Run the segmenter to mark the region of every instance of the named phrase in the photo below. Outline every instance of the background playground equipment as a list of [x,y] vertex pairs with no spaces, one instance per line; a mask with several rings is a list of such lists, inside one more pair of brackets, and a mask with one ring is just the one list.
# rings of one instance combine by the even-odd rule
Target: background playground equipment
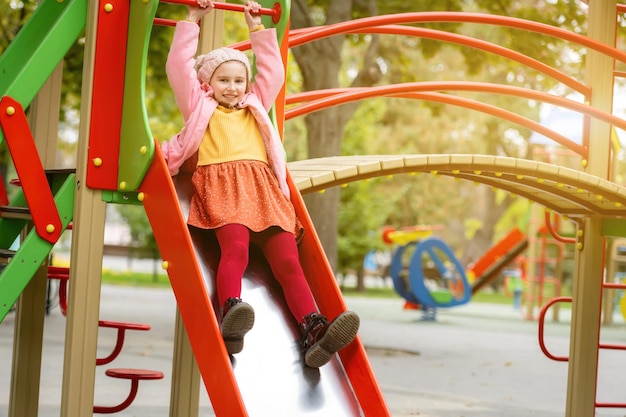
[[[45,300],[40,266],[60,232],[74,219],[71,272],[61,409],[62,417],[82,417],[92,412],[97,327],[105,201],[143,203],[155,232],[180,309],[176,340],[172,414],[191,416],[198,389],[193,353],[217,415],[247,416],[246,407],[255,408],[263,400],[241,390],[220,342],[211,301],[204,298],[204,274],[211,276],[210,253],[196,250],[180,216],[178,199],[146,123],[143,94],[145,47],[156,7],[155,1],[129,1],[44,0],[0,59],[3,76],[0,80],[0,121],[8,143],[13,123],[23,119],[23,108],[35,111],[30,125],[39,153],[11,154],[17,166],[40,159],[47,170],[51,166],[57,122],[43,115],[58,114],[59,61],[85,29],[84,98],[82,105],[76,175],[49,196],[43,190],[51,188],[36,176],[24,181],[28,196],[41,190],[42,200],[26,199],[33,214],[34,228],[0,277],[0,314],[20,296],[16,322],[30,325],[17,327],[14,345],[20,356],[14,359],[11,412],[22,417],[36,416],[36,395],[26,394],[40,373],[43,318],[35,313]],[[626,121],[612,114],[612,95],[615,61],[626,62],[626,53],[615,49],[616,15],[626,9],[613,0],[588,2],[588,36],[508,16],[440,12],[379,16],[308,29],[280,38],[285,57],[288,48],[321,37],[354,31],[393,33],[457,42],[504,56],[561,82],[585,96],[581,103],[545,93],[503,85],[462,81],[412,83],[363,89],[306,92],[277,103],[277,122],[342,103],[382,95],[431,100],[489,113],[539,132],[581,156],[581,170],[525,159],[485,155],[395,155],[339,156],[289,163],[293,202],[307,229],[301,252],[307,276],[316,276],[311,287],[320,308],[331,316],[345,308],[299,194],[372,177],[420,171],[468,180],[509,191],[573,219],[576,225],[574,292],[566,409],[566,417],[588,417],[595,414],[598,371],[599,332],[602,290],[624,289],[624,284],[602,283],[606,237],[626,237],[623,219],[626,191],[607,168],[612,163],[611,125],[624,131]],[[465,22],[501,25],[533,31],[583,45],[587,48],[585,84],[523,55],[489,43],[415,27],[397,27],[392,24],[430,21]],[[389,415],[360,342],[341,353],[341,365],[329,368],[318,387],[338,406],[333,412],[352,414],[361,406],[364,415]],[[587,116],[582,144],[575,144],[557,133],[503,109],[435,90],[476,91],[511,95],[562,106]],[[308,381],[294,381],[292,370],[274,368],[266,372],[287,383],[282,387],[253,380],[256,389],[290,390]],[[280,34],[286,35],[289,2],[281,2]],[[15,258],[29,261],[29,270],[16,275]],[[238,377],[254,378],[243,361],[238,364]],[[293,329],[286,326],[276,330],[284,340],[292,340]],[[254,257],[251,275],[264,270],[260,259]],[[195,326],[194,317],[204,317],[204,327]],[[215,37],[201,48],[221,45]],[[272,300],[271,294],[259,294],[260,301]],[[309,101],[284,111],[284,104],[294,104]],[[1,233],[2,249],[10,244]],[[268,312],[277,307],[260,303]],[[29,171],[18,171],[20,178]],[[285,318],[279,314],[274,323]]]
[[[447,244],[440,239],[430,235],[441,227],[419,226],[396,231],[392,228],[386,228],[383,232],[383,240],[387,243],[395,243],[399,245],[394,251],[390,271],[396,291],[409,303],[407,307],[418,305],[432,308],[457,306],[469,302],[472,295],[479,291],[482,287],[498,277],[503,268],[510,263],[527,248],[528,242],[526,236],[517,228],[512,229],[507,235],[500,240],[469,268],[465,270]],[[429,278],[444,284],[438,288],[428,284]],[[430,262],[430,268],[424,268]]]
[[393,281],[396,292],[411,304],[418,305],[425,311],[442,307],[451,307],[467,303],[471,295],[471,289],[464,269],[448,245],[441,239],[430,236],[437,227],[418,226],[397,231],[386,229],[383,233],[383,241],[388,242],[400,243],[393,252],[390,268],[390,275]]

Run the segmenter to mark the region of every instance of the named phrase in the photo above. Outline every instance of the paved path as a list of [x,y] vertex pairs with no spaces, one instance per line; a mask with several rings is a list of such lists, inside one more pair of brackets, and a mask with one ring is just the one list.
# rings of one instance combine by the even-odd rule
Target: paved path
[[[523,320],[510,306],[471,304],[448,310],[440,310],[437,322],[419,322],[420,312],[403,310],[401,299],[374,299],[350,297],[346,301],[349,308],[358,312],[362,318],[361,337],[368,350],[370,360],[393,417],[525,417],[529,416],[558,417],[564,416],[567,364],[548,360],[540,351],[537,341],[537,322]],[[166,378],[160,381],[146,381],[141,384],[137,398],[130,408],[115,415],[122,417],[168,417],[174,313],[174,298],[169,290],[142,289],[104,285],[102,289],[101,319],[143,322],[152,324],[150,332],[133,332],[127,336],[124,350],[112,367],[137,367],[164,371]],[[46,319],[42,380],[40,417],[59,417],[65,320],[56,307]],[[598,401],[626,403],[626,379],[624,366],[614,366],[625,362],[626,352],[603,351],[600,356]],[[10,314],[0,326],[0,417],[6,417],[14,316]],[[124,398],[128,390],[128,382],[104,377],[104,369],[97,369],[95,404],[109,405]],[[547,323],[546,328],[546,343],[554,354],[566,356],[568,348],[568,318],[564,313],[562,323]],[[603,343],[626,343],[626,325],[618,324],[602,330]],[[100,329],[99,356],[108,353],[105,348],[114,345],[115,333],[108,329]],[[201,391],[201,416],[213,416],[206,394]],[[601,410],[596,413],[597,417],[626,415],[626,410]]]

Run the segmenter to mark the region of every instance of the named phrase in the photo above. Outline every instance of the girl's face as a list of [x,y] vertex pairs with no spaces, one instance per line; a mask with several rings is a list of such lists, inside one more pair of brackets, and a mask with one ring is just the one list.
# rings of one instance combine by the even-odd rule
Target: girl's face
[[235,107],[238,103],[242,101],[246,92],[247,84],[247,73],[245,65],[238,61],[227,61],[218,66],[213,75],[209,84],[213,90],[215,99],[221,104],[227,107]]

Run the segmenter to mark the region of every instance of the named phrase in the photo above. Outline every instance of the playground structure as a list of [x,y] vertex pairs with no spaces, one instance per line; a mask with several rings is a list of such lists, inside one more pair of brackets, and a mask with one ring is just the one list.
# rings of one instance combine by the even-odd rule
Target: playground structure
[[422,226],[417,226],[396,231],[387,230],[383,232],[383,240],[388,243],[394,242],[399,244],[395,249],[393,253],[389,272],[393,282],[396,292],[406,300],[405,308],[420,308],[425,312],[424,320],[435,320],[436,308],[451,307],[467,303],[471,295],[471,290],[466,273],[450,247],[440,238],[431,236],[436,227]]
[[[439,228],[432,226],[416,226],[397,230],[388,229],[383,231],[383,241],[396,244],[391,263],[390,272],[396,292],[406,300],[405,308],[423,308],[425,313],[433,312],[438,308],[447,308],[465,304],[470,301],[472,295],[494,279],[498,277],[503,268],[511,262],[528,247],[528,239],[517,227],[513,229],[487,251],[472,265],[466,271],[460,263],[449,246],[440,238],[431,236]],[[436,314],[432,313],[424,318],[434,320]]]
[[[80,417],[92,413],[105,203],[142,203],[148,214],[180,311],[176,336],[171,415],[197,416],[197,391],[200,374],[217,416],[244,416],[263,409],[263,388],[288,392],[299,382],[309,383],[300,370],[280,368],[294,349],[278,352],[279,358],[268,360],[276,384],[263,383],[268,372],[253,371],[254,358],[242,356],[233,368],[222,343],[211,299],[206,292],[215,263],[215,246],[189,233],[180,213],[186,198],[183,177],[171,179],[147,124],[143,96],[146,48],[158,3],[154,0],[62,1],[44,0],[0,60],[5,75],[0,82],[0,124],[22,184],[23,193],[8,205],[29,208],[33,227],[0,276],[0,320],[19,297],[14,344],[10,416],[31,417],[38,415],[32,380],[39,380],[47,256],[64,229],[72,222],[73,230],[61,416]],[[303,266],[320,310],[331,317],[346,309],[300,195],[363,179],[412,172],[427,172],[476,182],[515,193],[574,221],[577,227],[570,349],[566,417],[593,417],[596,407],[626,407],[626,403],[596,403],[598,350],[606,347],[598,342],[603,289],[625,289],[626,285],[603,282],[605,240],[626,235],[623,219],[626,188],[612,181],[611,126],[626,130],[626,120],[612,115],[614,60],[626,62],[626,53],[615,49],[616,14],[625,10],[613,0],[589,2],[588,36],[505,16],[443,12],[381,16],[300,31],[290,36],[288,29],[289,2],[266,9],[266,26],[277,26],[284,57],[288,48],[325,36],[351,32],[396,33],[456,42],[490,51],[534,68],[585,95],[584,104],[540,92],[488,83],[454,82],[421,82],[361,89],[340,89],[296,94],[276,104],[274,116],[281,134],[283,121],[330,106],[382,95],[436,101],[489,113],[537,131],[582,156],[582,170],[529,160],[487,155],[393,155],[337,156],[289,163],[289,180],[294,206],[307,231],[300,247]],[[509,26],[555,36],[587,47],[587,77],[585,84],[525,56],[472,38],[397,24],[431,21],[468,22]],[[328,406],[321,414],[380,416],[390,415],[358,338],[327,368],[321,370],[320,386]],[[58,173],[50,187],[43,171],[53,168],[57,123],[48,116],[59,112],[60,61],[84,28],[86,32],[83,92],[76,173]],[[511,95],[558,105],[588,115],[582,146],[530,120],[489,105],[438,91],[480,91]],[[248,277],[246,282],[257,294],[251,301],[267,315],[276,310],[277,333],[285,347],[293,343],[294,331],[261,283]],[[28,221],[3,215],[0,224],[0,246],[7,249]],[[220,45],[221,13],[203,23],[202,51]],[[269,276],[259,256],[252,256],[250,276]],[[286,415],[299,415],[299,404],[283,404]],[[24,109],[31,107],[31,121],[27,124]],[[306,102],[286,110],[284,105]]]

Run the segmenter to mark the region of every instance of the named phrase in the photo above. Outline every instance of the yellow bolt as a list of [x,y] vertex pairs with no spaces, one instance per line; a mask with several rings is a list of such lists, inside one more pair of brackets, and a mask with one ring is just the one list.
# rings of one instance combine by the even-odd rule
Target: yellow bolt
[[583,246],[584,245],[580,242],[578,242],[576,246],[579,251],[582,250]]
[[46,227],[46,232],[51,234],[52,233],[55,231],[55,226],[51,224],[48,224]]
[[501,172],[495,172],[495,176],[498,177],[502,177],[503,173]]
[[94,158],[93,161],[92,160],[94,166],[99,167],[101,166],[103,161],[101,160],[103,159],[96,157],[98,158]]
[[456,169],[451,172],[456,175],[460,173],[460,170]]
[[565,185],[563,183],[557,183],[557,187],[561,188]]
[[123,181],[121,183],[120,181],[119,188],[122,190],[126,189],[126,183],[127,182]]
[[436,170],[431,170],[430,173],[434,175],[437,175],[438,173],[438,171]]
[[169,266],[169,265],[168,261],[163,261],[162,264],[162,268],[165,270],[167,270]]
[[341,184],[341,188],[347,188],[349,184],[345,183],[346,184]]
[[520,180],[524,178],[524,175],[519,174],[515,176],[517,177],[516,178]]
[[481,175],[482,171],[478,170],[476,170],[475,169],[474,174],[479,175]]
[[104,9],[107,13],[111,12],[113,9],[113,5],[111,3],[107,3],[106,5],[105,3]]
[[145,194],[143,192],[139,192],[137,197],[138,199],[138,201],[142,202],[144,199],[145,198]]
[[622,207],[622,203],[620,202],[615,202],[615,207],[619,207],[618,208]]
[[577,236],[580,237],[582,237],[584,233],[585,232],[581,229],[580,228],[577,232]]
[[537,178],[537,182],[542,184],[543,182],[544,184],[544,179],[542,178]]
[[583,193],[584,191],[584,189],[580,188],[578,188],[577,191],[577,193]]
[[321,189],[323,190],[319,190],[318,193],[321,194],[325,193],[325,189]]
[[143,155],[145,155],[147,152],[147,148],[146,146],[142,146],[140,149],[140,153]]
[[581,160],[581,164],[584,168],[585,167],[588,165],[588,161],[586,159],[582,159],[584,160]]
[[6,114],[10,116],[14,115],[15,113],[15,108],[12,106],[8,106],[6,110]]
[[602,200],[603,198],[603,196],[601,195],[596,195],[596,199],[598,200]]

